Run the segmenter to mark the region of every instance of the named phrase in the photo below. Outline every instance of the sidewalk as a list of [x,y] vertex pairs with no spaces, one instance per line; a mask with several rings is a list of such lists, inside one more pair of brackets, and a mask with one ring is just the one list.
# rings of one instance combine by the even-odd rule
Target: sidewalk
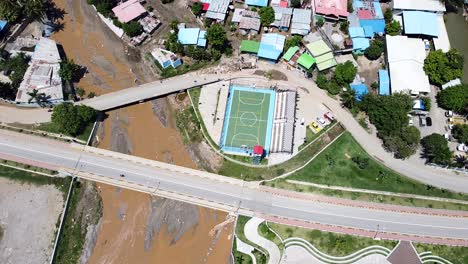
[[253,217],[245,224],[244,229],[244,234],[248,240],[258,245],[264,249],[268,252],[268,264],[278,264],[281,259],[281,254],[277,245],[263,237],[259,235],[258,230],[259,225],[264,222],[264,220],[256,217]]

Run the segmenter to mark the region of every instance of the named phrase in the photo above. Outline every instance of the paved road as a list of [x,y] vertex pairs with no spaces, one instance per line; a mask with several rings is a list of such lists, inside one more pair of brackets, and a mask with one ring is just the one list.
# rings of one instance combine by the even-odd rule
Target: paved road
[[[106,181],[122,187],[140,190],[146,189],[159,195],[178,199],[196,204],[212,207],[229,211],[238,211],[248,215],[258,215],[297,220],[371,231],[378,229],[380,234],[385,232],[410,235],[457,239],[445,243],[451,243],[468,245],[468,218],[405,213],[347,206],[282,196],[262,190],[248,183],[238,180],[204,172],[103,150],[90,150],[84,151],[69,144],[12,132],[0,130],[0,158],[28,160],[32,163],[43,166],[62,168],[96,181]],[[119,174],[126,174],[123,179]]]

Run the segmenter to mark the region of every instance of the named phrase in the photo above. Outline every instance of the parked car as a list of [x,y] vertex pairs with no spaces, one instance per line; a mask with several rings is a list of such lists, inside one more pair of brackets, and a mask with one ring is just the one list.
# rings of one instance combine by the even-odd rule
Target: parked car
[[408,125],[411,125],[409,126],[414,125],[414,123],[412,115],[408,114],[408,116],[407,114],[408,118],[409,122],[408,120]]
[[334,115],[330,112],[328,112],[324,114],[324,118],[325,118],[331,121],[332,123],[335,119]]
[[310,126],[311,126],[311,127],[314,131],[318,132],[322,129],[316,122],[312,122]]
[[453,111],[449,110],[450,111],[446,111],[445,114],[446,117],[452,117],[453,115]]
[[460,144],[457,146],[457,150],[463,152],[468,152],[468,146],[467,146],[464,144]]
[[426,118],[422,116],[419,117],[420,126],[422,127],[426,126]]
[[322,125],[325,125],[326,123],[326,121],[322,118],[317,118],[318,123]]
[[432,126],[432,121],[431,117],[426,117],[426,122],[427,126]]

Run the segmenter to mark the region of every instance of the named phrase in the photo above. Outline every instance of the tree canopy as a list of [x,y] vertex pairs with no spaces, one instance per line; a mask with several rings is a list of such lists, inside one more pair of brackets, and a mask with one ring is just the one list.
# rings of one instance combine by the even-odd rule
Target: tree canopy
[[446,54],[441,50],[431,51],[424,61],[424,71],[428,76],[431,83],[435,84],[440,86],[456,78],[460,78],[463,74],[463,66],[464,60],[462,55],[455,49],[450,49]]
[[212,24],[208,29],[206,35],[209,44],[214,48],[218,50],[224,50],[225,46],[228,41],[226,32],[223,27],[219,24]]
[[59,75],[63,80],[68,81],[74,81],[78,78],[78,74],[80,69],[80,66],[76,64],[75,63],[73,60],[66,60],[62,62],[60,66]]
[[274,9],[270,6],[267,7],[261,7],[258,13],[260,17],[261,23],[263,25],[268,26],[275,21],[275,14]]
[[393,20],[393,21],[387,24],[386,27],[386,33],[391,36],[395,36],[400,34],[401,32],[401,26],[399,22],[400,21]]
[[346,61],[345,63],[341,63],[336,66],[335,73],[333,80],[334,79],[338,85],[343,86],[347,85],[353,81],[357,73],[357,69],[351,61]]
[[443,108],[448,110],[452,110],[459,113],[463,114],[468,112],[468,84],[456,85],[458,86],[449,87],[439,92],[437,95],[438,104]]
[[131,21],[127,23],[123,23],[122,28],[126,35],[127,35],[130,37],[134,37],[139,35],[143,33],[143,28],[140,23],[139,23],[136,21]]
[[371,42],[370,46],[365,50],[364,55],[370,60],[377,60],[381,55],[384,50],[384,43],[382,40],[376,39],[375,40]]
[[456,124],[453,129],[452,131],[453,137],[457,139],[460,143],[468,144],[468,125],[466,124]]
[[17,22],[19,18],[23,16],[28,19],[42,21],[45,17],[47,9],[47,5],[48,1],[38,0],[0,0],[0,18],[6,19],[8,21],[12,23]]
[[298,35],[295,35],[286,39],[284,47],[284,51],[286,51],[290,48],[295,46],[299,46],[302,40],[302,37]]
[[434,133],[425,137],[421,140],[421,144],[423,148],[423,153],[426,158],[428,162],[443,165],[450,165],[452,158],[452,153],[448,146],[448,142],[445,137],[439,134]]
[[25,73],[27,69],[29,66],[30,57],[28,56],[24,53],[20,52],[13,57],[9,57],[0,63],[0,69],[9,72],[9,78],[10,78],[12,82],[12,86],[16,89],[18,88],[22,81]]
[[202,12],[203,6],[201,2],[195,2],[194,4],[193,2],[191,9],[194,14],[194,15],[198,17]]
[[71,103],[65,103],[55,106],[52,115],[52,122],[57,128],[60,133],[62,133],[73,136],[79,135],[85,129],[88,124],[94,122],[97,116],[97,111],[89,107],[82,105],[75,106]]
[[0,98],[8,100],[14,100],[16,96],[17,90],[18,89],[14,87],[9,83],[0,82]]

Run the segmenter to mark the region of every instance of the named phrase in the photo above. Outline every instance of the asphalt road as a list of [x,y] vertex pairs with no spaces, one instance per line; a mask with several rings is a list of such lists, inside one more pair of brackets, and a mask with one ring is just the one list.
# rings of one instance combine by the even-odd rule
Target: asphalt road
[[[414,214],[384,211],[303,200],[274,195],[255,188],[242,181],[208,173],[152,161],[147,161],[140,159],[132,161],[120,158],[126,156],[117,156],[113,157],[100,155],[83,151],[71,145],[41,138],[0,130],[0,158],[11,157],[29,160],[35,163],[64,168],[69,171],[91,173],[98,177],[105,176],[122,182],[121,186],[125,187],[128,182],[150,187],[156,190],[173,192],[187,197],[186,201],[194,200],[194,203],[210,206],[209,201],[257,213],[332,225],[384,232],[424,236],[463,239],[468,240],[468,218],[457,218],[445,216]],[[126,174],[123,179],[119,174]]]

